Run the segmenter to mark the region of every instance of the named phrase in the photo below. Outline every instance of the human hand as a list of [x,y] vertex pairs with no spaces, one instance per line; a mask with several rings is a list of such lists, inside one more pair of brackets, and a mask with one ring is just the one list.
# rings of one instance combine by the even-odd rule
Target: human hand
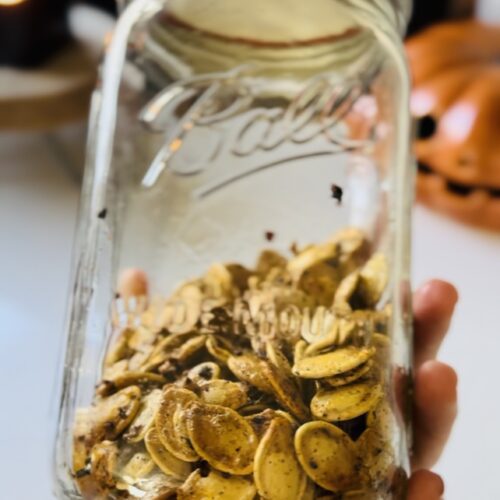
[[447,332],[458,297],[457,292],[453,286],[445,282],[434,280],[421,287],[415,294],[414,301],[415,331],[415,386],[414,409],[414,429],[415,445],[412,466],[413,471],[409,484],[408,500],[440,500],[444,491],[444,483],[441,477],[429,470],[437,461],[449,437],[457,412],[457,375],[451,367],[435,360],[438,351],[443,339]]

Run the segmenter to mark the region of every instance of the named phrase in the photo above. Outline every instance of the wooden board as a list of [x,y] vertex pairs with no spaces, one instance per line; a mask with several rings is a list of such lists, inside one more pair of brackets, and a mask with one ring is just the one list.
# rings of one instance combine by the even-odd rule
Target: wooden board
[[83,46],[75,43],[61,51],[42,67],[34,69],[23,70],[8,68],[0,68],[0,130],[30,130],[55,128],[68,123],[84,119],[88,115],[90,96],[96,82],[96,61],[87,52]]

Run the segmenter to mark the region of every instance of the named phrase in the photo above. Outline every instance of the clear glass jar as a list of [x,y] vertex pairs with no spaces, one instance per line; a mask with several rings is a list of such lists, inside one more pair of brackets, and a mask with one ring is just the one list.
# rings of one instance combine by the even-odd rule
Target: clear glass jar
[[404,498],[411,438],[408,414],[412,350],[408,270],[412,176],[410,152],[409,83],[400,39],[410,4],[391,0],[256,0],[247,3],[218,0],[134,0],[123,10],[102,69],[102,80],[94,95],[74,271],[55,456],[56,491],[59,498],[169,498],[288,498]]

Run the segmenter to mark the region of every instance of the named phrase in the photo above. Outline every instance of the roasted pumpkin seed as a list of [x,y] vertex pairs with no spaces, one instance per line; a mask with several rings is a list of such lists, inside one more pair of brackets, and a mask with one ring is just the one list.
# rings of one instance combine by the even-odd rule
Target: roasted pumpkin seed
[[105,366],[103,370],[103,380],[111,379],[120,375],[127,372],[128,369],[130,369],[130,359],[123,359],[109,366]]
[[206,295],[211,298],[228,298],[231,296],[233,289],[233,282],[231,274],[224,264],[212,264],[203,278],[203,287]]
[[338,249],[338,245],[335,243],[326,243],[321,245],[313,245],[307,248],[302,251],[288,262],[287,268],[293,277],[298,280],[303,273],[317,264],[327,262],[332,265],[334,265],[339,254]]
[[141,351],[145,348],[152,345],[156,341],[157,337],[157,332],[150,328],[148,328],[140,324],[131,334],[128,340],[128,346],[135,351]]
[[342,344],[339,333],[339,321],[335,321],[332,326],[328,334],[324,337],[318,340],[316,340],[307,347],[304,352],[304,357],[310,357],[318,354],[326,350],[331,350],[332,348],[340,346]]
[[147,433],[145,439],[145,445],[148,452],[155,463],[161,471],[170,476],[181,478],[187,477],[191,471],[191,465],[187,462],[180,460],[169,452],[163,445],[159,438],[157,430],[153,426]]
[[294,365],[293,370],[294,374],[303,378],[314,379],[318,379],[335,376],[352,370],[366,362],[375,354],[375,348],[370,347],[364,348],[357,348],[349,345],[348,347],[340,348],[328,353],[310,357],[306,357],[300,360]]
[[177,458],[189,462],[194,462],[199,458],[198,454],[194,451],[190,443],[186,440],[184,436],[175,431],[174,422],[175,415],[183,412],[188,405],[197,400],[197,396],[191,391],[173,386],[170,386],[164,391],[160,405],[155,417],[155,426],[160,440],[164,447],[173,455]]
[[356,443],[362,465],[362,479],[365,484],[370,485],[377,485],[387,481],[389,477],[395,462],[395,455],[388,436],[383,436],[376,427],[368,427],[361,436]]
[[153,350],[143,367],[141,371],[152,371],[158,368],[163,363],[168,360],[171,355],[174,351],[192,338],[193,338],[194,334],[190,332],[183,334],[169,334],[163,338],[155,345]]
[[338,259],[339,263],[339,268],[344,276],[352,272],[364,262],[369,254],[369,243],[362,231],[356,228],[347,228],[337,233],[330,241],[338,246],[340,255]]
[[378,303],[387,284],[388,278],[388,267],[386,257],[381,253],[377,253],[364,265],[360,272],[359,287],[358,292],[365,306],[369,308],[374,306]]
[[91,462],[91,472],[96,481],[108,487],[113,487],[115,483],[114,476],[118,458],[118,448],[115,442],[109,441],[104,441],[97,444],[92,448],[90,464]]
[[123,480],[129,483],[133,484],[140,480],[145,478],[151,474],[155,467],[155,462],[151,458],[149,454],[144,452],[139,452],[134,454],[130,460],[125,465],[121,471],[117,475]]
[[248,353],[237,356],[230,356],[227,360],[228,367],[231,371],[238,379],[251,385],[264,392],[269,393],[274,391],[267,378],[262,374],[262,364],[260,359],[254,354]]
[[336,291],[333,302],[333,309],[337,315],[342,316],[349,314],[354,308],[353,306],[358,304],[352,304],[353,298],[359,286],[360,280],[360,273],[358,269],[344,278],[339,285]]
[[254,274],[250,270],[239,264],[235,263],[225,265],[226,270],[229,272],[233,289],[236,288],[240,294],[244,292],[248,287],[248,279]]
[[281,350],[272,342],[268,341],[266,344],[266,353],[267,357],[272,364],[278,369],[284,373],[287,377],[293,377],[293,375],[290,364],[288,360]]
[[261,364],[261,368],[262,372],[266,378],[268,383],[276,398],[284,408],[288,410],[301,421],[306,421],[309,417],[309,413],[308,409],[302,400],[299,389],[296,383],[292,378],[288,377],[272,364],[263,361]]
[[195,470],[187,479],[177,492],[177,500],[251,500],[255,497],[256,491],[254,484],[249,480],[239,477],[227,477],[213,470],[205,477],[201,474],[199,470]]
[[72,461],[73,471],[76,473],[81,470],[89,471],[86,468],[87,461],[91,447],[102,437],[100,435],[96,436],[92,434],[92,430],[95,424],[94,424],[92,416],[92,410],[89,408],[79,408],[75,413],[75,417],[73,425],[73,438]]
[[130,338],[134,333],[134,330],[130,328],[124,328],[118,332],[116,338],[112,342],[107,352],[105,360],[105,365],[109,367],[114,364],[126,357],[130,352],[130,348],[128,343]]
[[371,359],[363,364],[352,370],[338,375],[333,377],[322,379],[323,382],[332,387],[339,387],[347,385],[352,383],[363,377],[369,373],[373,366],[372,360]]
[[141,401],[141,390],[136,386],[130,386],[110,396],[99,401],[92,409],[90,419],[93,423],[92,434],[96,440],[106,439],[113,440],[117,438],[129,425],[137,413],[139,409]]
[[134,443],[139,442],[143,440],[147,432],[154,424],[154,417],[159,407],[162,396],[162,391],[159,389],[155,389],[142,399],[140,408],[130,425],[125,435],[124,436],[127,441]]
[[142,481],[138,486],[140,487],[129,487],[128,490],[134,498],[141,498],[141,500],[169,500],[175,498],[176,494],[182,483],[177,480],[177,479],[160,474],[155,474],[146,480],[148,481]]
[[104,379],[96,390],[97,395],[106,396],[121,389],[132,385],[139,386],[153,385],[160,386],[164,385],[166,381],[164,377],[154,373],[142,372],[126,371],[112,378]]
[[300,289],[313,298],[318,306],[330,306],[332,302],[335,293],[340,281],[338,269],[323,262],[319,262],[304,270],[299,279],[297,285]]
[[171,333],[178,334],[187,333],[193,330],[201,316],[203,295],[199,287],[193,284],[187,284],[180,289],[172,299],[165,306],[160,316],[159,321],[160,325]]
[[264,250],[260,255],[258,259],[256,267],[256,271],[261,277],[265,278],[271,270],[276,268],[281,269],[285,269],[287,265],[287,259],[279,253],[272,250]]
[[206,343],[205,343],[207,351],[217,360],[223,363],[227,363],[232,354],[230,350],[227,345],[223,344],[221,340],[215,336],[211,335],[206,338]]
[[382,390],[380,385],[367,383],[355,383],[332,390],[318,392],[313,398],[311,402],[311,412],[317,418],[329,421],[341,421],[350,420],[367,413],[375,407],[382,395]]
[[338,492],[355,488],[359,480],[357,471],[358,467],[358,459],[354,444],[346,433],[335,426],[326,422],[313,421],[300,426],[295,435],[295,448],[298,459],[307,475],[318,485],[329,491]]
[[144,367],[149,359],[150,359],[151,355],[154,350],[154,345],[149,345],[147,346],[143,346],[142,350],[135,352],[130,358],[128,364],[128,370],[133,371],[145,371]]
[[249,423],[231,408],[194,402],[190,405],[188,411],[187,426],[190,440],[197,453],[211,465],[218,470],[237,475],[243,475],[250,474],[253,469],[254,457],[258,441],[256,434]]
[[194,355],[204,347],[206,343],[206,338],[203,334],[192,338],[183,343],[181,346],[173,351],[170,357],[177,363],[184,363],[190,359]]
[[294,364],[295,364],[306,356],[305,352],[307,349],[308,345],[305,341],[301,340],[295,344],[294,353]]
[[247,392],[243,384],[221,379],[208,381],[199,384],[199,394],[202,401],[209,404],[213,404],[222,406],[226,406],[233,409],[237,409],[244,405],[248,401]]
[[255,463],[254,478],[258,493],[262,497],[269,500],[279,500],[300,499],[306,490],[307,478],[295,455],[294,442],[294,428],[288,419],[277,415],[273,420],[260,442],[255,455]]

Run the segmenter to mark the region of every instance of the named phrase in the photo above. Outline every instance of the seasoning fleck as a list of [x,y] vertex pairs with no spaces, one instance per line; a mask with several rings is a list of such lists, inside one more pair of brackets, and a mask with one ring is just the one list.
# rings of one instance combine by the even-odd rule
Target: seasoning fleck
[[274,240],[275,236],[275,233],[272,231],[267,231],[266,230],[265,235],[266,240],[270,242]]
[[339,186],[336,184],[332,184],[331,186],[331,190],[332,198],[336,199],[339,205],[340,204],[342,203],[343,192],[343,189]]

